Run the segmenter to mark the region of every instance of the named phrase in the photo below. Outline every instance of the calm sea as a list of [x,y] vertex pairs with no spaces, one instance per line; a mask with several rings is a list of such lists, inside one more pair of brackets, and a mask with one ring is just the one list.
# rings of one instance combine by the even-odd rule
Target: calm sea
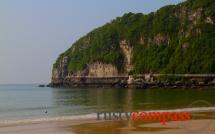
[[206,107],[210,107],[214,108],[215,104],[215,90],[205,89],[191,89],[187,90],[183,89],[151,89],[147,90],[135,89],[104,89],[74,88],[70,89],[56,88],[47,88],[49,87],[41,88],[37,87],[37,85],[0,85],[0,121],[31,119],[51,118],[82,115],[89,114],[97,112],[105,112],[109,111],[112,112],[116,112],[120,111],[125,112],[149,110],[155,110],[178,109],[191,108]]

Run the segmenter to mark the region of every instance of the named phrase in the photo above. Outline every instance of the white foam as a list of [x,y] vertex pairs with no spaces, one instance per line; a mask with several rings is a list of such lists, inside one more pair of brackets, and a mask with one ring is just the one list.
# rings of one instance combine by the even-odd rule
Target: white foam
[[20,124],[35,123],[45,122],[58,121],[74,120],[84,120],[82,119],[87,120],[95,119],[97,118],[97,114],[95,113],[93,114],[80,115],[68,116],[53,117],[43,118],[33,119],[29,119],[13,120],[6,120],[0,121],[0,125],[5,125]]
[[[0,120],[0,125],[5,125],[20,124],[37,123],[45,122],[58,121],[81,120],[93,120],[97,119],[97,113],[90,113],[92,114],[78,115],[68,116],[52,117],[46,118],[30,119],[13,120]],[[176,109],[160,110],[153,110],[137,111],[132,111],[135,112],[212,112],[214,111],[215,113],[215,107],[199,107],[195,108],[188,108]]]

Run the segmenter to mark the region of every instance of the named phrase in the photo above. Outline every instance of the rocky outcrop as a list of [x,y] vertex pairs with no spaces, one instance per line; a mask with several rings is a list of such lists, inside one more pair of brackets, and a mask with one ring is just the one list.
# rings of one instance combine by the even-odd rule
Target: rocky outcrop
[[68,74],[68,68],[67,70],[68,62],[68,57],[64,57],[63,59],[58,66],[54,67],[52,71],[52,83],[63,83],[64,78],[66,78]]
[[96,62],[92,64],[89,64],[86,69],[80,71],[72,72],[68,72],[67,65],[68,67],[68,58],[66,57],[64,57],[64,59],[60,65],[54,68],[53,67],[52,76],[52,83],[58,84],[63,83],[64,83],[66,79],[68,79],[72,77],[85,77],[83,76],[90,77],[111,77],[118,76],[118,71],[116,67],[111,64],[107,64],[99,62]]
[[187,49],[189,47],[189,43],[183,43],[182,45],[182,49]]
[[129,42],[126,40],[122,40],[120,43],[120,47],[123,53],[124,57],[124,66],[126,73],[128,73],[133,70],[133,49]]
[[159,46],[162,45],[169,45],[169,40],[170,40],[166,35],[158,34],[154,37],[153,42],[153,43]]
[[188,17],[189,21],[191,21],[195,26],[197,23],[201,18],[203,14],[203,10],[204,9],[200,8],[194,11],[192,10],[188,11]]
[[199,8],[195,10],[193,10],[189,7],[181,7],[180,10],[178,10],[175,14],[175,16],[181,20],[183,20],[184,22],[181,24],[183,24],[186,22],[184,20],[188,20],[188,21],[192,22],[192,24],[196,25],[197,23],[205,13],[204,12],[203,8]]
[[90,64],[88,67],[89,72],[87,76],[98,77],[107,77],[118,76],[118,71],[116,67],[111,64],[107,64],[99,62],[97,62],[93,64]]
[[205,21],[205,22],[210,24],[214,24],[214,19],[213,21],[212,17],[208,16]]
[[146,44],[145,40],[146,38],[142,36],[140,39],[139,43],[142,45]]
[[[207,57],[213,57],[213,53],[214,35],[213,29],[215,20],[213,8],[214,6],[208,3],[214,4],[214,2],[207,0],[203,2],[200,0],[187,0],[187,1],[178,5],[166,6],[156,12],[147,15],[143,14],[137,14],[129,13],[117,18],[111,22],[101,27],[94,30],[78,40],[64,53],[60,55],[53,68],[52,75],[52,83],[61,85],[68,84],[84,84],[97,83],[118,85],[115,83],[131,84],[136,83],[153,82],[153,78],[152,75],[148,74],[140,78],[136,78],[132,75],[139,75],[150,72],[155,73],[159,73],[163,72],[168,73],[174,73],[182,71],[182,73],[188,73],[192,72],[199,73],[209,73],[214,72],[214,60],[208,60]],[[205,60],[205,62],[201,62],[201,60]]]

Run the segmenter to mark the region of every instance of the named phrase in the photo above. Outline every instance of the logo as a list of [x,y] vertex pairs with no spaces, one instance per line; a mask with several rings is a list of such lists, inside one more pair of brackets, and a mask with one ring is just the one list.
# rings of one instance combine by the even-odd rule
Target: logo
[[[152,122],[160,122],[163,127],[168,126],[168,122],[171,121],[179,121],[178,126],[189,133],[198,133],[205,132],[205,130],[209,128],[213,121],[213,118],[210,117],[215,117],[214,112],[215,108],[207,101],[203,100],[197,100],[188,105],[183,109],[171,110],[163,111],[157,111],[129,112],[103,112],[97,113],[97,120],[113,120],[118,121],[123,120],[132,121],[133,123]],[[196,123],[199,125],[194,125],[191,123]]]
[[189,112],[133,112],[132,114],[132,118],[135,122],[139,122],[154,121],[158,121],[162,123],[162,125],[166,126],[168,120],[169,121],[186,121],[191,119],[191,116]]

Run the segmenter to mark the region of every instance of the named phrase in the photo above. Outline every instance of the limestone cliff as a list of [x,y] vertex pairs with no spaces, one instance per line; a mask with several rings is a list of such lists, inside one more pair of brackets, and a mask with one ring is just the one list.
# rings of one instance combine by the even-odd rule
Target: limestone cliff
[[118,76],[118,71],[116,67],[111,64],[108,64],[96,62],[96,63],[91,64],[88,66],[89,74],[88,72],[87,76],[98,77],[105,77]]
[[133,49],[129,42],[125,40],[121,40],[123,41],[120,41],[120,46],[122,53],[123,51],[124,59],[124,69],[126,74],[127,74],[133,70]]
[[52,83],[59,84],[69,83],[72,78],[77,77],[113,77],[124,76],[131,79],[128,75],[135,75],[149,73],[177,73],[181,74],[188,73],[215,73],[215,60],[214,56],[215,50],[215,1],[213,0],[188,0],[177,5],[172,5],[163,7],[157,11],[146,15],[141,13],[128,13],[121,17],[119,17],[107,24],[92,31],[85,36],[76,41],[67,51],[60,55],[53,67],[52,74]]

